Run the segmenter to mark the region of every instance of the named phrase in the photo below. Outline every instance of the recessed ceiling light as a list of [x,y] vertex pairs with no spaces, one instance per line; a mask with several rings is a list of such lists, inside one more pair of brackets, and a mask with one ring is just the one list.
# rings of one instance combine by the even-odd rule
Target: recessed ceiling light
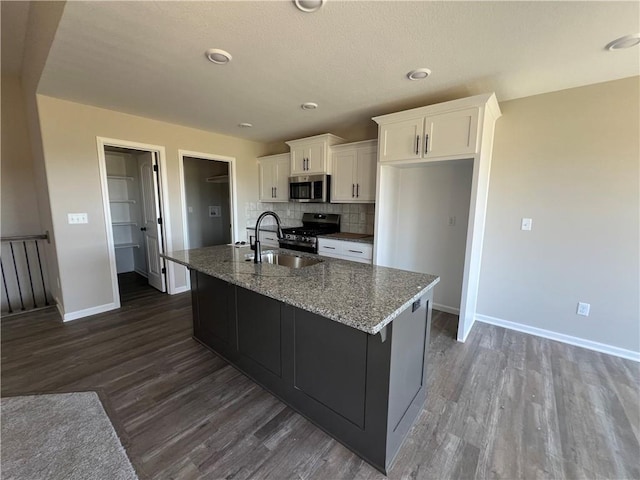
[[205,52],[205,56],[213,63],[222,65],[230,62],[232,58],[231,54],[223,50],[219,49],[212,48]]
[[427,68],[420,68],[411,71],[407,74],[407,78],[410,80],[419,80],[427,78],[431,73],[431,70]]
[[243,122],[238,124],[238,126],[241,128],[251,128],[253,125],[250,123]]
[[635,46],[640,44],[640,33],[636,33],[621,37],[607,44],[605,48],[608,50],[616,50],[628,48]]
[[316,11],[320,9],[324,4],[326,0],[294,0],[295,6],[300,10],[307,13],[311,13]]
[[313,110],[318,108],[318,104],[313,102],[306,102],[301,105],[301,108],[304,110]]

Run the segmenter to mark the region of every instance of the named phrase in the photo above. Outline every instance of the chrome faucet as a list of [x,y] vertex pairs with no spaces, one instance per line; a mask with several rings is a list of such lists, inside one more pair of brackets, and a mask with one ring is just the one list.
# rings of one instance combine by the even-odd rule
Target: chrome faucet
[[261,250],[259,238],[259,233],[260,225],[262,221],[265,217],[270,215],[274,217],[276,221],[277,227],[277,236],[280,240],[283,236],[280,219],[276,213],[272,211],[265,211],[258,217],[255,229],[254,259],[254,263],[261,263]]

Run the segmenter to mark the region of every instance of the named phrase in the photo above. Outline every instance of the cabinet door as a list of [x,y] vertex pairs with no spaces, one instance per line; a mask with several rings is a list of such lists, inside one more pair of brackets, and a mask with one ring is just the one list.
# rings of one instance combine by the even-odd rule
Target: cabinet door
[[422,143],[424,127],[424,117],[389,124],[381,126],[379,138],[381,143],[380,148],[380,161],[385,162],[402,160],[417,159],[422,158]]
[[354,177],[356,169],[357,159],[357,149],[345,150],[333,153],[333,174],[331,178],[331,202],[338,203],[345,202],[349,203],[353,201],[355,196],[355,181]]
[[276,178],[277,172],[275,162],[271,159],[264,159],[260,161],[259,167],[260,185],[259,197],[260,201],[273,201],[275,194],[274,188],[276,184]]
[[308,143],[306,150],[307,160],[306,169],[306,173],[312,174],[325,173],[326,171],[326,147],[324,142]]
[[477,107],[456,112],[428,117],[426,117],[425,132],[425,140],[423,146],[423,150],[425,158],[441,157],[466,154],[472,154],[477,152],[478,111]]
[[233,286],[223,281],[198,272],[195,277],[192,275],[192,282],[195,278],[197,283],[194,292],[197,305],[197,314],[194,318],[194,336],[205,344],[222,352],[226,352],[232,342],[233,333],[232,316],[230,310],[229,303],[233,297]]
[[280,302],[245,289],[238,287],[236,291],[237,297],[237,307],[238,351],[253,362],[255,366],[280,377],[282,372],[281,345],[281,325]]
[[368,147],[359,149],[357,153],[357,159],[355,173],[356,195],[356,201],[361,202],[375,202],[376,184],[376,176],[377,164],[376,162],[377,148]]
[[275,169],[274,190],[275,195],[272,201],[275,202],[288,202],[289,198],[289,180],[291,164],[289,157],[289,155],[284,155],[280,158],[277,158],[274,165]]
[[307,150],[306,146],[298,146],[291,149],[291,175],[301,175],[306,173],[306,166]]

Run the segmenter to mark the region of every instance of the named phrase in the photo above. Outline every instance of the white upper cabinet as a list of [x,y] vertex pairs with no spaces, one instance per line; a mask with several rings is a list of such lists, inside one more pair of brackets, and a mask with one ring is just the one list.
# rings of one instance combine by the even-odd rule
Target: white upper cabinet
[[376,177],[377,140],[366,141],[333,146],[332,153],[331,203],[375,203]]
[[324,174],[331,174],[330,156],[330,152],[332,145],[343,143],[344,139],[331,134],[325,134],[286,142],[289,146],[291,150],[291,175]]
[[387,124],[380,128],[380,133],[379,137],[381,142],[380,161],[390,161],[414,159],[422,158],[422,150],[420,147],[424,131],[425,117],[419,117]]
[[478,142],[479,107],[456,109],[430,114],[428,107],[406,111],[375,118],[379,122],[380,154],[380,162],[387,162],[424,159],[436,159],[478,153]]
[[290,173],[291,157],[289,153],[277,155],[267,156],[258,158],[259,162],[259,189],[260,187],[259,197],[260,201],[269,202],[287,202],[289,198],[288,195],[288,182]]

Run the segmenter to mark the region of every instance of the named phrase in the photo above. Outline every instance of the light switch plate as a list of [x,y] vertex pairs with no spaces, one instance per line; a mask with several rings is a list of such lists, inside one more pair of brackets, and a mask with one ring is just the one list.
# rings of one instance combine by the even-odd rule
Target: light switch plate
[[68,216],[68,223],[71,224],[87,224],[88,222],[88,214],[86,213],[69,213]]
[[521,230],[525,231],[529,231],[532,230],[532,219],[530,218],[522,218],[521,225]]

